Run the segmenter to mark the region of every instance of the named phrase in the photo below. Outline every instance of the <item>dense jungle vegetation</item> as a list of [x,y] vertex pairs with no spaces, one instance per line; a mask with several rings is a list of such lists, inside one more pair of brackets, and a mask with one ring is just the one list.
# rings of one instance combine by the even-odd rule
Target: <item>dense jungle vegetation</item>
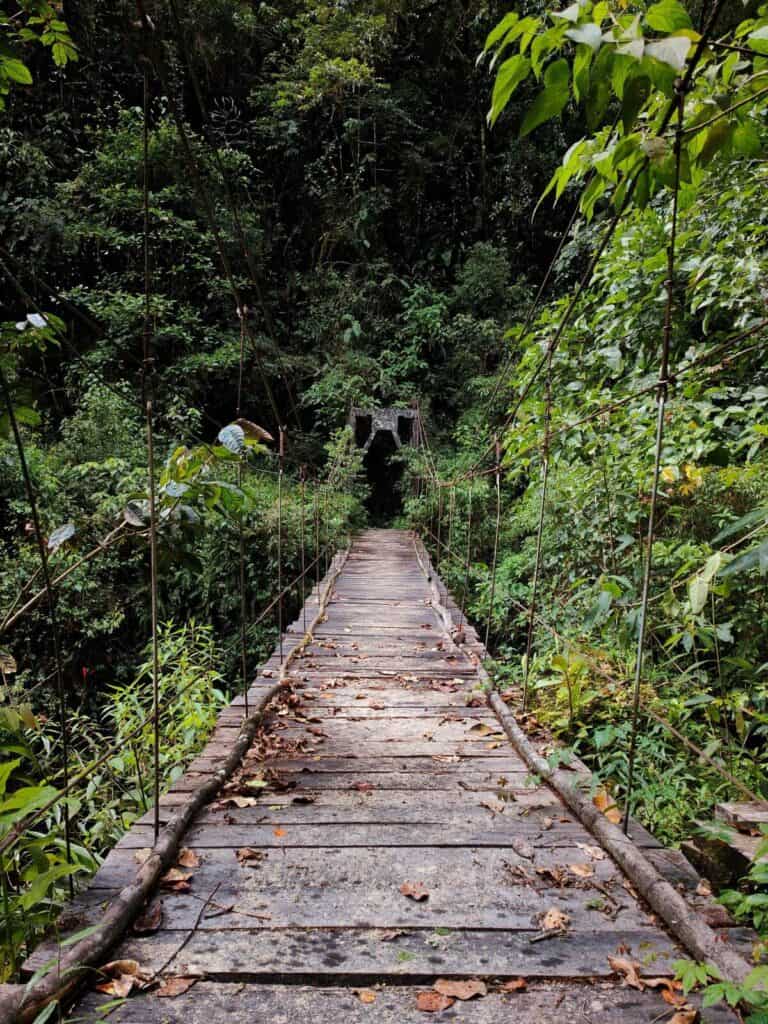
[[[489,642],[499,687],[529,688],[528,710],[589,765],[620,805],[625,801],[638,632],[645,636],[633,812],[664,841],[678,842],[723,799],[768,795],[768,426],[766,190],[768,12],[757,2],[721,4],[711,46],[696,50],[714,5],[702,2],[485,2],[410,0],[128,2],[17,0],[0,11],[0,359],[6,400],[0,420],[0,745],[0,837],[52,798],[63,772],[55,660],[35,532],[13,425],[23,443],[54,579],[70,738],[70,775],[115,749],[68,804],[57,803],[3,860],[4,977],[55,914],[69,878],[82,879],[150,800],[151,730],[143,717],[151,703],[147,456],[143,399],[152,394],[157,496],[165,782],[178,775],[240,679],[239,543],[244,537],[248,663],[253,670],[275,645],[277,620],[260,612],[275,597],[278,551],[283,582],[298,576],[304,547],[332,547],[372,515],[365,470],[346,424],[349,407],[418,403],[432,449],[403,454],[400,524],[423,530],[446,581]],[[765,927],[765,871],[759,870],[731,904]],[[660,472],[653,502],[660,359],[668,341]],[[656,514],[646,626],[640,624],[651,504]],[[60,832],[65,805],[77,836],[69,859]],[[277,439],[285,426],[286,476],[279,485]],[[148,259],[145,267],[144,153],[146,112]],[[494,436],[501,444],[498,540]],[[302,601],[298,584],[285,604],[291,618]],[[526,658],[534,577],[537,615]],[[677,231],[673,271],[668,264],[672,220]],[[697,73],[678,91],[695,52]],[[680,95],[686,128],[674,134]]]

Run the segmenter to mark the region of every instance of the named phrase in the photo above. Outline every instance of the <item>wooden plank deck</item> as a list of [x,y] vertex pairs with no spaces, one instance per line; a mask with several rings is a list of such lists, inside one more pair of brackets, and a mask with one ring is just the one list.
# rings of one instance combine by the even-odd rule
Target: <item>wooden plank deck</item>
[[[110,1013],[109,1020],[135,1024],[294,1021],[402,1024],[429,1018],[416,1001],[439,978],[480,978],[488,985],[488,995],[452,1005],[434,1017],[469,1024],[558,1021],[647,1023],[673,1014],[657,991],[625,988],[609,963],[609,956],[632,957],[644,976],[667,976],[680,951],[626,884],[618,868],[550,790],[531,779],[485,703],[473,661],[444,633],[408,532],[369,530],[356,541],[312,644],[292,667],[293,697],[276,707],[232,784],[196,818],[185,843],[191,854],[186,891],[160,891],[161,920],[154,934],[128,935],[113,956],[134,959],[149,973],[200,978],[183,995],[166,999],[153,990],[133,996]],[[147,818],[130,830],[65,916],[63,931],[86,927],[115,893],[130,880],[153,835]],[[222,713],[209,745],[162,801],[162,819],[217,766],[237,732],[243,703],[240,697]],[[668,878],[693,892],[699,879],[680,855],[663,849],[638,826],[633,836]],[[95,1021],[110,996],[91,991],[73,1011],[73,1021]],[[274,682],[275,657],[255,681],[252,696]],[[562,934],[546,928],[551,911],[564,915]],[[725,1010],[708,1010],[704,1019],[715,1023],[735,1019]],[[50,955],[45,946],[28,962],[32,969]],[[504,992],[504,983],[523,977],[526,987]],[[405,894],[410,886],[427,895],[417,901]],[[740,930],[730,928],[729,940],[739,942]],[[301,616],[289,635],[303,633]]]

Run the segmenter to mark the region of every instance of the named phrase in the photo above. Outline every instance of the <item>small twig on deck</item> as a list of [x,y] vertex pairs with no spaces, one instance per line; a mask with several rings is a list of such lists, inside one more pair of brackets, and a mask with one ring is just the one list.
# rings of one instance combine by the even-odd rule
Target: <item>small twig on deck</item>
[[[212,895],[203,901],[205,905],[216,908],[217,913],[205,914],[206,920],[227,913],[233,913],[240,916],[244,916],[263,921],[272,919],[272,914],[258,914],[238,909],[236,904],[226,905],[221,904],[213,900]],[[186,894],[197,900],[202,901],[202,897],[197,896],[191,893]],[[203,913],[207,907],[204,905]]]
[[210,904],[222,883],[218,882],[209,895],[203,902],[193,926],[178,947],[164,963],[152,975],[150,981],[155,981],[180,954],[198,930],[201,920],[206,909]]

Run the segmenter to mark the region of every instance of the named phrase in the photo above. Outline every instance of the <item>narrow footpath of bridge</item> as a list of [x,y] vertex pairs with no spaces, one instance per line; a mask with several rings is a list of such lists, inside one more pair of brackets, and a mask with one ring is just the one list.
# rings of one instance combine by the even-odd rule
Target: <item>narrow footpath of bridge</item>
[[[129,1024],[248,1024],[252,1021],[405,1024],[434,1017],[469,1024],[514,1020],[517,1024],[670,1021],[681,998],[668,982],[672,962],[682,954],[611,860],[550,789],[530,777],[487,705],[474,659],[444,630],[409,532],[369,530],[355,542],[310,645],[291,667],[292,689],[274,707],[237,775],[191,825],[181,857],[137,926],[112,957],[137,962],[144,976],[160,981],[115,1007],[108,1019]],[[85,927],[133,876],[153,837],[148,817],[125,836],[62,923],[71,930]],[[162,820],[221,763],[237,734],[242,716],[242,697],[223,712],[210,743],[162,802]],[[680,854],[664,849],[635,824],[631,835],[668,879],[695,894],[698,878]],[[98,1008],[116,997],[107,980],[107,992],[88,992],[73,1011],[73,1021],[102,1021]],[[253,683],[252,700],[274,683],[275,657]],[[703,1018],[714,1023],[734,1019],[717,1009]],[[303,615],[287,633],[295,640],[304,632]],[[44,948],[29,962],[32,967],[46,959]],[[739,929],[730,928],[726,939],[738,943]],[[318,591],[310,599],[309,616],[317,609]],[[625,964],[637,964],[634,981]]]

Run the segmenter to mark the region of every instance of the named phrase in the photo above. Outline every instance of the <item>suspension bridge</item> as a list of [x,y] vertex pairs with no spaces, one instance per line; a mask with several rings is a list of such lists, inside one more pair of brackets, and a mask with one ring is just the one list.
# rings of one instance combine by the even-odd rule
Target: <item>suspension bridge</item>
[[[155,730],[155,800],[152,810],[119,841],[84,891],[73,896],[53,935],[26,959],[26,984],[0,986],[0,1017],[16,1021],[48,1020],[46,1006],[65,1006],[73,1021],[375,1020],[377,1024],[423,1020],[425,1014],[483,1024],[510,1016],[523,1023],[560,1020],[694,1023],[700,1011],[672,979],[678,957],[706,960],[732,981],[746,977],[753,934],[734,925],[681,854],[664,848],[629,815],[666,410],[674,385],[684,375],[718,372],[741,355],[734,347],[764,329],[764,322],[728,338],[672,374],[670,362],[685,95],[721,4],[717,3],[657,133],[674,132],[674,200],[669,231],[666,307],[658,379],[621,401],[655,394],[657,419],[638,622],[627,804],[621,829],[592,800],[591,779],[583,764],[559,765],[552,741],[525,712],[536,627],[547,619],[537,605],[551,449],[558,436],[587,422],[554,423],[554,361],[566,330],[627,207],[636,179],[627,187],[537,363],[497,433],[502,439],[514,426],[523,402],[543,382],[542,437],[534,445],[542,469],[523,684],[504,696],[490,687],[483,666],[494,602],[501,516],[501,447],[493,438],[475,463],[452,481],[441,480],[418,416],[427,504],[435,518],[423,534],[440,556],[472,562],[472,484],[479,476],[495,479],[495,538],[492,545],[488,622],[482,642],[464,614],[466,590],[458,604],[441,582],[419,535],[397,530],[366,530],[334,557],[287,629],[283,621],[282,513],[278,511],[277,596],[279,644],[253,682],[248,678],[245,548],[243,521],[239,523],[242,690],[221,715],[207,746],[166,795],[159,794],[157,535],[159,524],[155,488],[152,299],[148,126],[153,72],[167,97],[189,173],[212,236],[240,323],[235,423],[244,420],[244,366],[246,349],[257,352],[246,303],[212,210],[204,173],[170,86],[161,48],[139,3],[144,53],[144,327],[141,390],[147,430],[148,519],[154,701],[147,719]],[[0,382],[17,445],[45,584],[61,720],[63,785],[57,797],[2,838],[4,856],[25,829],[88,777],[67,776],[67,713],[52,579],[22,440],[4,376]],[[470,482],[465,555],[450,544],[456,484]],[[213,144],[253,295],[262,296],[236,202]],[[320,524],[327,519],[314,492],[315,557],[307,566],[302,545],[302,593],[305,579],[321,565]],[[535,322],[557,253],[519,335],[525,337]],[[286,420],[255,356],[276,425]],[[278,510],[282,507],[285,427],[280,426]],[[43,314],[3,263],[4,274],[28,306]],[[737,1018],[726,1007],[706,1010],[710,1024]],[[485,409],[488,419],[505,377],[504,367]],[[589,420],[611,414],[618,402],[587,413]],[[206,140],[210,125],[194,75]],[[63,827],[69,849],[68,803],[63,802]],[[304,537],[304,477],[301,478],[301,536]]]
[[[366,530],[338,554],[252,685],[221,713],[208,745],[159,803],[158,832],[152,811],[125,835],[63,915],[56,937],[43,944],[24,965],[36,988],[86,981],[86,992],[72,1008],[72,1021],[112,1019],[126,1024],[303,1019],[396,1022],[423,1020],[427,1012],[478,1024],[505,1019],[646,1022],[665,1019],[688,1001],[672,983],[672,963],[686,954],[685,941],[712,941],[711,956],[727,959],[749,951],[750,934],[723,915],[681,853],[663,848],[634,820],[626,835],[596,810],[600,823],[580,818],[579,781],[590,778],[578,762],[544,783],[505,703],[488,696],[478,635],[440,582],[420,541],[411,531]],[[724,1009],[706,1012],[712,1023],[736,1019]]]

